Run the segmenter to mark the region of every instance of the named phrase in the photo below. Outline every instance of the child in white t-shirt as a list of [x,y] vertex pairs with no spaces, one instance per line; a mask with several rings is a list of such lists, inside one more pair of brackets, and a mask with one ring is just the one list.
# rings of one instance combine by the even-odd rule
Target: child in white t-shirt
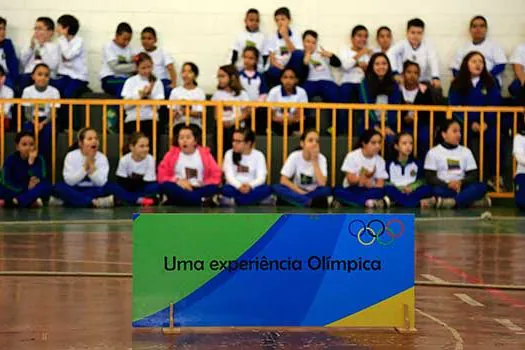
[[[199,69],[197,65],[192,62],[185,62],[181,69],[181,74],[183,85],[177,87],[172,90],[168,100],[177,101],[184,100],[197,101],[202,101],[206,100],[205,92],[199,87],[196,80],[199,74]],[[202,125],[202,119],[203,105],[189,105],[189,115],[186,115],[187,105],[173,105],[174,115],[174,129],[173,134],[176,135],[181,127],[187,123],[198,126],[200,128]]]
[[149,152],[149,141],[146,135],[141,132],[136,132],[131,135],[128,145],[125,148],[125,154],[120,158],[116,172],[117,184],[107,184],[110,188],[110,192],[114,193],[117,199],[129,205],[151,206],[156,203],[154,199],[160,191],[157,181],[155,164],[155,160]]
[[516,99],[520,97],[520,94],[525,96],[525,44],[521,44],[516,48],[511,57],[510,62],[513,66],[513,68],[515,75],[515,79],[509,87],[509,92],[511,93],[512,97]]
[[[211,99],[213,101],[220,101],[224,102],[222,117],[223,131],[223,140],[228,140],[232,138],[236,120],[239,120],[239,127],[245,127],[246,121],[250,114],[249,108],[242,106],[228,104],[227,101],[249,101],[249,96],[242,88],[237,70],[232,64],[219,67],[217,77],[218,83],[217,90],[213,95]],[[219,119],[219,111],[216,109],[215,119]]]
[[239,33],[233,45],[232,49],[231,64],[235,66],[240,71],[246,67],[241,56],[246,48],[251,47],[257,49],[260,54],[256,62],[256,70],[263,71],[265,65],[269,55],[266,38],[264,33],[260,32],[259,26],[260,20],[260,15],[258,9],[250,8],[246,13],[244,22],[245,24],[245,31]]
[[[122,98],[129,100],[164,100],[164,89],[162,84],[153,73],[153,62],[151,57],[145,53],[139,53],[136,62],[138,74],[127,79],[122,90]],[[140,120],[140,128],[152,141],[153,129],[154,109],[158,109],[158,106],[146,105],[138,107],[131,105],[125,105],[126,115],[124,126],[124,130],[126,134],[132,134],[136,129],[136,122],[137,116]],[[140,115],[137,115],[137,110],[139,110]],[[158,121],[158,112],[156,118]]]
[[67,98],[71,98],[78,97],[82,90],[86,88],[88,84],[88,71],[87,52],[84,45],[83,39],[78,36],[79,26],[79,22],[74,16],[68,15],[63,15],[57,19],[57,32],[59,35],[58,43],[60,50],[60,60],[58,68],[58,75],[57,79],[53,84],[59,91],[62,97]]
[[127,22],[121,22],[117,27],[114,39],[105,45],[103,49],[102,66],[100,75],[103,91],[116,98],[120,98],[122,94],[122,90],[125,82],[129,76],[136,72],[137,67],[134,61],[136,53],[129,44],[132,38],[132,28]]
[[255,133],[248,128],[234,130],[232,142],[232,148],[226,152],[224,159],[223,170],[225,177],[225,184],[222,188],[222,203],[228,205],[256,205],[268,199],[271,195],[272,191],[270,186],[266,185],[267,170],[266,161],[264,154],[255,148]]
[[301,135],[300,142],[300,149],[293,152],[289,155],[281,171],[280,185],[274,185],[273,189],[278,198],[286,203],[301,207],[327,207],[327,199],[331,194],[331,188],[327,186],[327,177],[328,173],[326,157],[320,152],[319,135],[316,130],[307,130]]
[[171,90],[177,86],[177,75],[175,69],[175,63],[172,56],[164,50],[156,46],[157,42],[157,34],[154,28],[150,27],[145,27],[141,33],[141,41],[144,51],[152,58],[154,66],[153,71],[154,75],[162,82],[164,89],[164,93],[166,97],[170,96]]
[[424,165],[425,171],[426,182],[434,187],[434,195],[437,199],[436,208],[450,209],[455,207],[462,208],[471,206],[490,207],[491,203],[489,198],[485,196],[487,192],[487,185],[478,181],[478,177],[477,165],[471,150],[460,145],[461,135],[460,123],[452,119],[445,121],[440,129],[438,140],[439,144],[431,149],[427,154]]
[[395,158],[387,164],[386,168],[389,175],[389,184],[385,188],[385,204],[389,207],[393,204],[409,208],[431,208],[435,206],[436,200],[433,196],[433,187],[424,183],[424,170],[422,165],[415,158],[413,154],[414,141],[411,133],[405,131],[398,134],[394,146],[394,152]]
[[[24,125],[24,129],[33,132],[39,132],[39,140],[38,144],[39,152],[44,158],[49,165],[51,159],[51,142],[52,130],[51,121],[53,117],[51,104],[40,104],[24,103],[26,120]],[[22,95],[22,99],[60,99],[59,91],[55,88],[49,85],[50,77],[50,69],[45,63],[40,63],[35,66],[31,76],[34,84],[24,89]],[[59,108],[61,104],[53,104],[55,108]],[[38,126],[34,123],[38,117]]]
[[23,73],[20,77],[20,89],[22,90],[32,84],[31,76],[34,69],[37,64],[43,63],[47,65],[50,71],[50,78],[55,79],[60,59],[60,53],[59,46],[52,41],[55,29],[54,21],[48,17],[39,17],[36,21],[34,29],[34,33],[30,41],[30,44],[21,51],[20,60]]
[[276,86],[279,82],[282,71],[286,68],[293,68],[296,72],[300,71],[302,63],[302,53],[299,51],[303,49],[301,35],[294,31],[290,28],[291,16],[290,10],[284,6],[275,11],[274,16],[278,31],[270,38],[269,44],[270,60],[270,66],[267,71],[268,82],[270,87]]
[[348,153],[344,160],[341,170],[345,173],[345,178],[342,187],[338,187],[334,189],[334,197],[340,203],[348,205],[372,208],[383,208],[385,205],[384,199],[385,195],[384,186],[385,182],[388,178],[384,159],[379,154],[381,149],[382,139],[381,133],[374,129],[367,129],[361,135],[356,146],[356,149]]
[[[281,85],[276,86],[270,90],[267,100],[269,102],[279,102],[308,103],[308,97],[306,91],[298,85],[298,81],[295,70],[287,67],[283,72],[281,78]],[[300,114],[300,110],[294,107],[290,108],[274,107],[272,110],[272,130],[281,135],[284,133],[284,121],[285,111],[287,108],[288,116],[288,132],[290,133],[299,130]]]

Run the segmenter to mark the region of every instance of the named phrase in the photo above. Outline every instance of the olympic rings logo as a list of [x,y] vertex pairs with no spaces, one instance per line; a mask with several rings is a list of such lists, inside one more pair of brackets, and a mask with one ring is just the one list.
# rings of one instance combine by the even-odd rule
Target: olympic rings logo
[[388,246],[392,244],[394,240],[402,236],[405,230],[405,227],[402,221],[398,219],[391,219],[385,223],[379,219],[374,219],[365,224],[365,222],[359,219],[353,219],[348,226],[348,230],[351,236],[356,237],[359,243],[364,246],[369,246],[373,244],[377,241],[381,246]]

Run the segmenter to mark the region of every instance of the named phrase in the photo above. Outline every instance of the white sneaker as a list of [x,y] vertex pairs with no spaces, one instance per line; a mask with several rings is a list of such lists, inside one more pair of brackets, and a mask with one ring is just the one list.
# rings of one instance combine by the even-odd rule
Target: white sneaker
[[491,202],[491,198],[487,196],[486,196],[482,199],[474,202],[472,206],[474,208],[491,208],[492,204]]
[[64,205],[64,202],[60,199],[53,196],[50,196],[48,204],[48,206],[53,207],[59,207]]
[[437,200],[436,208],[443,209],[451,209],[455,207],[456,203],[455,199],[451,198],[445,198],[439,197]]
[[383,199],[384,204],[385,208],[390,208],[392,206],[392,202],[390,198],[387,196],[386,195]]
[[97,208],[110,208],[114,207],[114,199],[113,195],[109,195],[111,196],[103,197],[95,199],[94,206]]
[[226,207],[235,207],[236,205],[235,199],[231,197],[220,196],[220,205]]
[[277,202],[277,197],[274,195],[270,195],[262,201],[261,202],[260,204],[262,205],[271,206],[275,207]]
[[43,206],[43,202],[41,198],[37,198],[33,203],[31,207],[34,208],[42,208]]

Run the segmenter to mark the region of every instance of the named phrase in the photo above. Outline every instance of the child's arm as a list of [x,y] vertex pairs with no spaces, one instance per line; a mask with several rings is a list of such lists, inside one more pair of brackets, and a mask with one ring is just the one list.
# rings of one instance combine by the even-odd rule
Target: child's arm
[[167,65],[166,68],[170,77],[171,82],[170,86],[174,89],[177,85],[177,74],[175,70],[174,65],[175,64],[171,63]]
[[6,64],[9,72],[9,76],[12,76],[13,81],[18,82],[19,74],[19,61],[16,55],[16,52],[11,40],[6,38],[4,41],[3,47],[6,58]]
[[279,69],[279,70],[283,70],[284,68],[284,66],[278,62],[275,56],[275,54],[276,53],[272,52],[270,54],[270,64],[275,67]]
[[327,166],[326,161],[322,157],[320,161],[318,155],[318,150],[316,154],[315,151],[312,155],[312,162],[314,171],[314,175],[316,179],[318,187],[319,186],[326,186],[327,180]]
[[73,153],[68,153],[64,161],[63,177],[66,184],[70,186],[74,186],[81,182],[85,178],[87,174],[86,168],[85,168],[84,164],[79,162],[78,159],[73,159]]
[[292,52],[296,50],[295,44],[294,44],[289,35],[289,29],[288,27],[284,28],[284,27],[279,29],[279,33],[280,33],[282,37],[285,42],[288,52],[292,53]]
[[252,189],[262,185],[266,182],[267,174],[266,161],[263,155],[261,153],[260,156],[257,160],[256,177],[254,180],[249,183],[249,185]]
[[226,183],[238,189],[241,187],[242,183],[235,178],[234,167],[235,166],[233,162],[232,156],[232,152],[227,152],[227,153],[224,159],[223,169],[226,181]]
[[52,72],[56,72],[57,71],[60,60],[60,50],[59,45],[58,45],[54,43],[46,43],[46,55],[42,57],[43,62],[47,64]]
[[341,66],[343,70],[349,70],[355,66],[357,65],[357,63],[360,53],[355,54],[357,55],[352,56],[353,52],[349,50],[345,50],[340,53],[341,58]]
[[232,50],[231,63],[233,65],[235,65],[238,59],[239,55],[238,56],[238,51],[234,49]]
[[520,82],[522,86],[525,84],[525,69],[524,65],[516,63],[513,65],[514,72],[517,78]]
[[439,65],[438,55],[433,46],[427,46],[429,63],[431,75],[431,83],[433,87],[438,88],[441,86],[440,80],[440,76]]
[[62,58],[65,61],[69,61],[77,57],[82,53],[83,47],[83,41],[79,38],[75,40],[69,42],[66,38],[59,40],[58,39],[58,43],[60,50]]
[[104,155],[95,160],[95,167],[94,171],[90,174],[88,174],[88,175],[91,180],[96,186],[101,187],[103,186],[107,183],[109,171],[109,164],[107,159]]
[[24,71],[32,56],[33,56],[34,48],[30,47],[32,46],[28,46],[23,49],[22,50],[20,56],[20,62],[22,67],[22,71]]
[[15,170],[16,165],[13,160],[13,157],[8,157],[4,163],[3,170],[0,174],[2,178],[0,182],[2,184],[10,190],[18,193],[24,191],[20,184],[17,183],[17,176],[14,170]]

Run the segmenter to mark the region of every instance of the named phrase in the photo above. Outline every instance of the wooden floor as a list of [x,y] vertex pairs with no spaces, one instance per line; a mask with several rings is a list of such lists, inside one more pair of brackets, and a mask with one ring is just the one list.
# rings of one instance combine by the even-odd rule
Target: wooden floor
[[67,219],[67,212],[63,212],[51,221],[18,221],[22,215],[0,222],[0,349],[12,350],[23,349],[205,349],[424,349],[525,349],[525,218],[502,216],[490,221],[484,221],[472,213],[465,217],[425,217],[417,219],[416,252],[417,257],[416,318],[417,334],[403,335],[391,331],[339,333],[287,333],[256,331],[244,333],[184,334],[175,338],[159,335],[131,335],[131,222],[123,220],[105,221],[116,217],[106,212],[102,216],[113,216],[88,225],[83,221],[56,221]]

